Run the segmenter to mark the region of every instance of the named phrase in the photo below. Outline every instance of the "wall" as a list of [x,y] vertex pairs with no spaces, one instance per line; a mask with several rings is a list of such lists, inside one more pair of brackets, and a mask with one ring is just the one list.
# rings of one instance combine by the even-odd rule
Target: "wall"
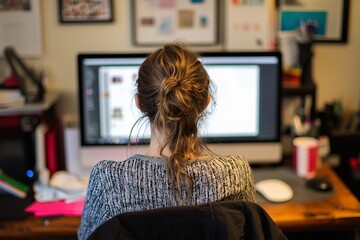
[[[49,1],[41,0],[41,4],[42,12],[44,53],[42,58],[37,60],[31,60],[31,64],[45,66],[48,71],[48,89],[61,93],[61,99],[60,108],[63,115],[70,115],[77,116],[77,84],[76,55],[81,52],[142,52],[152,49],[144,48],[134,47],[131,42],[130,0],[114,0],[114,7],[115,19],[113,23],[105,24],[59,24],[57,13],[57,1],[53,0]],[[314,74],[315,80],[318,85],[318,101],[317,106],[322,107],[324,103],[339,98],[343,99],[345,107],[351,109],[359,107],[360,101],[360,27],[356,24],[360,22],[360,16],[356,10],[360,10],[360,1],[356,0],[352,0],[351,4],[349,26],[349,36],[347,44],[318,44],[315,46],[314,67]],[[220,46],[198,50],[221,50]]]
[[323,106],[324,102],[332,101],[334,99],[343,99],[345,107],[349,109],[360,108],[360,43],[360,16],[358,13],[360,9],[360,1],[356,0],[350,0],[349,26],[348,43],[344,45],[337,45],[335,44],[327,45],[322,44],[315,47],[314,75],[319,87],[318,94],[319,103],[318,106]]

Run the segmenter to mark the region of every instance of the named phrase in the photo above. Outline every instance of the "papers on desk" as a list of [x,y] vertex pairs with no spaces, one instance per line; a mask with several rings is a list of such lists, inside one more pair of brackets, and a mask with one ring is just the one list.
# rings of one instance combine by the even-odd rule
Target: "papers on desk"
[[[50,180],[47,179],[46,174],[40,174],[39,179],[34,185],[35,198],[35,202],[26,208],[25,211],[39,217],[54,216],[62,215],[63,216],[81,216],[84,205],[87,184],[79,180],[74,176],[64,171],[59,171],[54,173]],[[44,171],[40,173],[47,173]]]
[[37,182],[34,187],[35,193],[35,202],[26,208],[25,211],[29,213],[33,213],[34,215],[39,217],[52,216],[56,216],[60,215],[65,216],[81,216],[84,204],[85,198],[85,191],[73,192],[67,192],[42,183]]
[[70,202],[68,202],[63,200],[55,202],[38,202],[36,201],[30,205],[25,209],[26,212],[31,213],[38,217],[55,216],[60,216],[58,215],[67,216],[81,216],[84,205],[85,200],[84,199],[76,201]]
[[35,200],[39,202],[53,202],[61,200],[64,200],[68,202],[74,201],[85,198],[87,186],[87,182],[81,180],[75,176],[65,171],[58,171],[52,175],[49,181],[46,170],[40,172],[39,176],[39,180],[34,184]]

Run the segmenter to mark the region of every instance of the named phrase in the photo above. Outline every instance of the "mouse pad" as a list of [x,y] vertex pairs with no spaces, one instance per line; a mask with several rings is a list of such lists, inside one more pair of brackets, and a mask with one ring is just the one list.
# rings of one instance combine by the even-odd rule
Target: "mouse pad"
[[[306,187],[306,180],[302,178],[298,177],[292,169],[288,167],[276,167],[272,168],[266,168],[252,169],[254,177],[255,183],[261,180],[266,179],[273,178],[282,180],[286,182],[292,188],[294,192],[294,197],[290,200],[286,202],[295,202],[314,201],[328,198],[333,194],[333,190],[326,192],[322,192],[310,189]],[[258,193],[256,195],[258,203],[267,203],[270,202]]]

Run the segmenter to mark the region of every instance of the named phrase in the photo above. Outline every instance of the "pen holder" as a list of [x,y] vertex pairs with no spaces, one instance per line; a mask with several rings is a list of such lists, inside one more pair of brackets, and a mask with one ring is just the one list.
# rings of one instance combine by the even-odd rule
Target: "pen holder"
[[312,42],[302,43],[298,43],[299,51],[299,62],[302,69],[301,82],[303,84],[307,84],[312,83],[312,61],[313,53],[312,48],[313,42],[311,41]]

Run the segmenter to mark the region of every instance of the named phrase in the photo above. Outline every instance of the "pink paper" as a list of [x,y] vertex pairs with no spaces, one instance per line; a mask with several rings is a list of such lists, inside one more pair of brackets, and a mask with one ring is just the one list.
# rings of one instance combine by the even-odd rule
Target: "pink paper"
[[83,209],[85,200],[78,200],[80,201],[67,202],[63,201],[51,202],[36,202],[36,201],[29,206],[24,210],[27,212],[32,213],[36,216],[40,217],[51,216],[61,215],[66,216],[81,216]]

